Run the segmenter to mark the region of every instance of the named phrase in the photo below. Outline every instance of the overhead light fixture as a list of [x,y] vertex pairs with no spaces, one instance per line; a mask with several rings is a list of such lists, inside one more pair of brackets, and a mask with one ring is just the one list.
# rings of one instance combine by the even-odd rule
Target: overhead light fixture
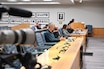
[[12,2],[18,1],[16,0],[6,0]]
[[82,3],[83,1],[84,0],[80,0],[79,3]]
[[51,0],[42,0],[45,1],[53,1]]
[[30,0],[21,0],[24,1],[32,1]]
[[44,4],[62,4],[59,2],[27,2],[29,3],[25,2],[18,2],[14,3],[2,2],[2,4],[7,4],[18,5],[22,5],[27,4],[34,5],[37,4],[35,5]]
[[70,1],[74,4],[75,3],[74,0],[72,0]]

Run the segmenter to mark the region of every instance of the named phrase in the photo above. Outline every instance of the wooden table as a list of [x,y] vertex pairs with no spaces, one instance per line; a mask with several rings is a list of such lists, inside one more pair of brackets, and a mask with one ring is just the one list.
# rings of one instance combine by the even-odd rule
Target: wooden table
[[[58,43],[48,50],[44,52],[44,53],[37,57],[38,62],[42,64],[43,66],[48,65],[49,65],[53,68],[50,69],[80,69],[80,49],[81,45],[83,42],[83,37],[77,37],[79,38],[74,38],[74,41],[71,41],[71,42],[67,40],[66,41],[62,41],[58,42]],[[62,51],[63,47],[66,47],[67,50],[64,52],[59,53],[61,49]],[[55,60],[54,58],[56,57],[59,56],[60,57],[59,60]]]
[[83,44],[84,48],[83,46],[84,49],[82,50],[86,51],[87,43],[87,39],[88,29],[83,29],[82,32],[78,33],[74,33],[70,34],[70,36],[75,37],[83,37],[84,39]]

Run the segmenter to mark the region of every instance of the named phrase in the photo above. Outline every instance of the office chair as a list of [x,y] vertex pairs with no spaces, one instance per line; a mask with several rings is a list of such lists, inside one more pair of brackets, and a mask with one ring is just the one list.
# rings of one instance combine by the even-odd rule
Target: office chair
[[39,51],[45,52],[43,51],[46,49],[48,49],[53,46],[46,45],[45,46],[44,41],[41,34],[41,31],[36,31],[35,34],[36,45],[36,49]]
[[45,37],[45,35],[44,35],[47,30],[45,30],[41,32],[42,38],[45,45],[52,46],[56,44],[58,42],[46,42]]
[[18,53],[17,49],[15,45],[5,45],[3,49],[4,52],[9,54],[10,53]]
[[43,53],[43,51],[38,51],[38,49],[33,46],[35,45],[31,46],[24,46],[22,47],[23,51],[24,54],[29,53],[30,53],[35,56],[38,55],[39,55]]
[[88,34],[91,34],[92,32],[92,25],[86,25],[86,27],[88,30]]
[[[17,51],[16,45],[12,45],[10,44],[10,45],[6,45],[4,46],[3,51],[5,54],[18,54],[18,51]],[[23,65],[20,63],[20,61],[17,59],[13,61],[12,64],[14,67],[10,67],[6,69],[12,69],[12,68],[15,69],[16,68],[16,69],[20,69],[21,66]],[[14,67],[16,67],[14,68]]]

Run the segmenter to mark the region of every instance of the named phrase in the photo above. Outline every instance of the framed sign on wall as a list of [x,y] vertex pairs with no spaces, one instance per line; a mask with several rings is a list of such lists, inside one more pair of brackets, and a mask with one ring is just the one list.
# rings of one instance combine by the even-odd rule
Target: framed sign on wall
[[39,18],[49,18],[49,12],[36,12],[36,17]]
[[38,23],[43,24],[48,24],[49,23],[49,19],[44,18],[40,18],[35,20],[37,24]]
[[10,23],[13,24],[21,24],[23,21],[21,17],[10,16]]
[[0,20],[0,24],[8,24],[9,22],[9,21],[8,17],[4,17]]
[[9,14],[8,13],[4,13],[3,12],[2,17],[8,17],[9,19]]
[[63,12],[57,12],[57,20],[60,21],[64,21],[65,19],[65,13]]
[[33,12],[32,13],[32,17],[35,17],[35,14],[37,13]]

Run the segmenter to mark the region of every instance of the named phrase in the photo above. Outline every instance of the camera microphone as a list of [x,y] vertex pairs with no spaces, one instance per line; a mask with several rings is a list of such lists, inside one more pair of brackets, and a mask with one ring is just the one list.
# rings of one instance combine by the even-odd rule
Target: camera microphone
[[31,17],[32,16],[32,12],[27,10],[17,8],[13,7],[3,6],[5,5],[0,4],[0,17],[2,17],[2,13],[7,12],[9,15],[22,17]]
[[12,7],[10,7],[8,11],[9,16],[10,15],[23,17],[31,17],[32,16],[32,12],[25,10]]

